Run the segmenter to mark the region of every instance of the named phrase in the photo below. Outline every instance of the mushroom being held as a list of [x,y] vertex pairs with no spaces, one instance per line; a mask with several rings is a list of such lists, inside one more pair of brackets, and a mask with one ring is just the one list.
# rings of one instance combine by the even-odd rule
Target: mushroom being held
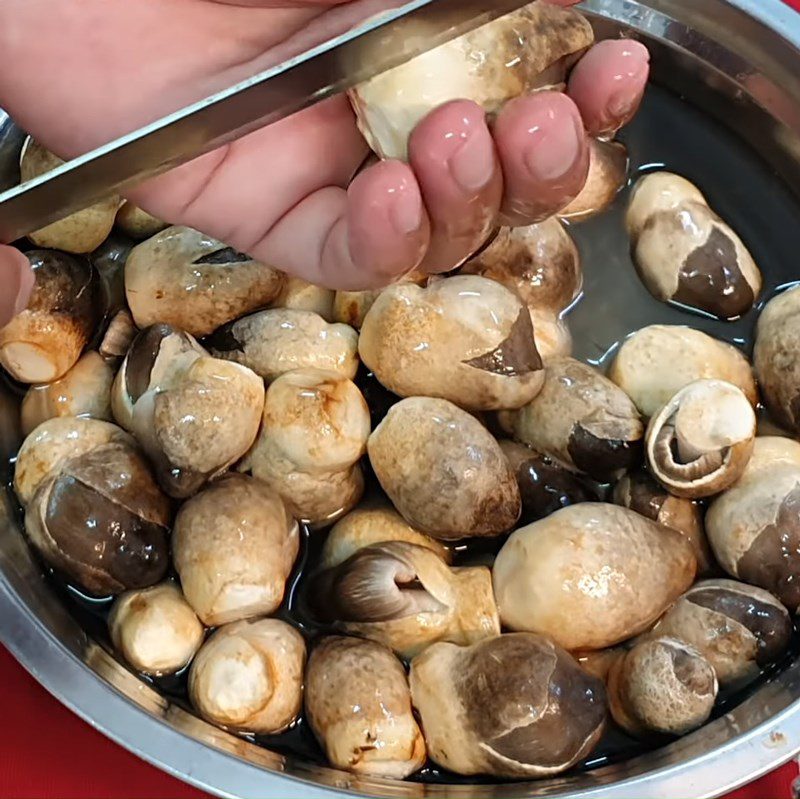
[[305,706],[307,718],[331,765],[361,774],[398,779],[403,779],[422,767],[426,760],[425,741],[412,712],[409,687],[403,665],[389,650],[375,642],[343,637],[326,637],[311,651],[306,674]]
[[651,420],[647,433],[647,462],[655,478],[675,496],[695,499],[716,495],[731,485],[742,475],[752,453],[756,431],[756,416],[745,394],[734,385],[718,380],[699,380],[683,388]]
[[139,672],[156,677],[178,672],[189,663],[203,642],[204,628],[176,584],[168,582],[148,589],[127,592],[119,597],[114,604],[108,619],[109,630],[113,644],[127,662]]
[[587,220],[603,212],[609,208],[627,182],[629,163],[627,148],[619,142],[590,139],[590,148],[589,172],[586,183],[580,194],[558,213],[558,217],[574,223]]
[[268,735],[283,732],[296,720],[302,708],[303,696],[303,675],[306,657],[305,643],[299,632],[284,622],[274,619],[264,619],[257,621],[241,621],[222,627],[211,636],[195,657],[189,676],[189,695],[194,706],[203,718],[216,725],[233,731]]
[[602,734],[606,719],[605,691],[600,680],[582,671],[570,655],[545,638],[530,634],[508,634],[485,640],[466,648],[446,643],[435,644],[412,662],[410,678],[413,705],[419,714],[425,734],[430,758],[439,765],[462,776],[480,774],[510,778],[539,777],[561,773],[590,753]]
[[286,584],[299,551],[299,530],[297,522],[288,514],[279,496],[258,480],[242,475],[227,475],[214,483],[184,504],[175,521],[172,543],[174,562],[188,602],[206,626],[214,627],[240,620],[273,613],[283,601]]
[[747,313],[758,299],[762,286],[762,276],[747,248],[733,230],[712,211],[700,191],[685,179],[668,172],[655,172],[640,179],[631,196],[626,222],[639,275],[653,296],[662,301],[673,301],[725,319],[735,319]]
[[677,531],[662,526],[630,510],[605,503],[581,503],[563,509],[512,534],[496,558],[493,571],[495,593],[502,623],[512,630],[536,632],[547,636],[568,650],[601,649],[614,645],[646,630],[694,581],[696,563],[691,544]]

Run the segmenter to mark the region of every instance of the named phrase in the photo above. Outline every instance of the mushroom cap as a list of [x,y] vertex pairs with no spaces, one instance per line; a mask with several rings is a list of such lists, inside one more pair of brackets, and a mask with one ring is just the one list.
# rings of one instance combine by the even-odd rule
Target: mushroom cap
[[313,731],[333,766],[366,775],[403,779],[422,767],[426,760],[425,741],[412,712],[409,687],[403,666],[390,650],[375,642],[345,637],[326,637],[311,651],[306,674],[305,704],[307,717]]
[[283,601],[286,585],[299,551],[299,530],[297,522],[288,514],[280,497],[259,480],[238,474],[227,476],[213,483],[183,505],[175,521],[172,544],[174,562],[188,602],[206,626],[214,627],[240,620],[273,613]]
[[116,214],[115,226],[131,237],[137,240],[143,240],[154,236],[169,227],[168,223],[152,215],[128,201],[124,201]]
[[530,634],[509,634],[481,641],[465,649],[446,643],[435,644],[412,662],[410,677],[413,704],[423,723],[430,758],[440,765],[462,775],[483,774],[510,778],[546,776],[562,772],[590,753],[602,733],[606,719],[605,692],[601,681],[582,671],[572,657],[545,638]]
[[581,503],[560,510],[548,517],[518,530],[511,535],[496,558],[493,571],[495,593],[502,623],[512,630],[536,632],[547,636],[568,650],[604,649],[646,630],[693,582],[697,566],[691,544],[678,532],[655,523],[631,510],[604,503]]
[[407,141],[412,131],[428,112],[451,100],[469,99],[477,103],[489,114],[497,113],[507,101],[535,90],[563,84],[568,69],[593,42],[592,28],[586,20],[575,11],[539,3],[532,3],[358,85],[350,94],[361,131],[375,152],[383,158],[407,159]]
[[26,309],[0,330],[0,363],[14,379],[28,384],[48,383],[60,378],[75,365],[87,344],[98,321],[99,282],[90,262],[56,251],[32,250],[25,253],[34,272],[35,282],[29,303]]
[[758,401],[758,393],[751,366],[742,352],[732,345],[715,339],[700,331],[689,327],[669,325],[652,325],[639,330],[624,342],[610,368],[608,377],[627,393],[645,417],[651,417],[685,386],[699,379],[712,379],[723,380],[739,387],[754,407]]
[[355,375],[358,365],[358,334],[349,325],[329,324],[321,317],[308,311],[285,309],[271,309],[248,316],[218,330],[207,342],[214,355],[249,367],[268,382],[291,370],[313,368],[335,372],[351,380]]
[[446,400],[418,397],[404,400],[393,406],[384,420],[372,434],[368,444],[369,458],[378,480],[396,508],[410,525],[441,540],[455,540],[468,537],[495,536],[510,530],[520,516],[521,500],[515,476],[496,440],[474,417]]
[[772,467],[785,466],[794,466],[800,468],[800,442],[793,439],[781,436],[758,436],[755,441],[751,457],[741,477],[740,482],[759,477],[761,473]]
[[717,678],[711,665],[697,650],[674,638],[659,637],[637,644],[610,668],[608,680],[609,705],[615,721],[633,735],[643,735],[652,732],[674,735],[683,735],[699,727],[707,721],[713,708],[718,690]]
[[303,674],[306,657],[305,643],[299,632],[289,625],[276,619],[263,619],[256,621],[240,621],[222,627],[211,636],[195,657],[189,676],[189,693],[193,704],[203,718],[218,726],[236,731],[260,734],[277,734],[289,727],[299,715],[303,700]]
[[753,451],[756,429],[756,416],[748,399],[738,387],[723,381],[706,379],[694,382],[682,389],[651,419],[647,433],[647,462],[655,478],[676,496],[697,499],[717,494],[736,482],[743,473]]
[[319,286],[299,278],[286,275],[281,291],[271,304],[271,308],[281,308],[315,313],[327,322],[342,321],[334,318],[334,299],[336,294],[334,290]]
[[327,570],[344,562],[357,552],[374,544],[393,541],[402,541],[427,548],[439,556],[444,562],[449,563],[451,559],[451,552],[436,540],[412,527],[388,504],[371,503],[357,507],[337,522],[327,535],[320,558],[320,567]]
[[126,592],[117,599],[110,613],[108,623],[112,642],[127,662],[138,671],[149,675],[158,676],[175,673],[185,667],[191,660],[203,642],[204,628],[176,584],[169,582],[148,589]]
[[534,342],[544,365],[553,359],[571,356],[573,351],[573,341],[567,320],[548,311],[543,311],[536,309],[531,309],[530,314],[534,332]]
[[270,303],[277,297],[283,285],[285,275],[189,227],[177,226],[167,228],[134,248],[128,257],[125,268],[125,285],[128,304],[138,327],[142,328],[157,324],[169,324],[196,336],[206,336],[221,326]]
[[658,171],[646,175],[637,181],[631,193],[625,221],[629,236],[635,240],[644,229],[649,218],[658,213],[675,211],[688,203],[708,205],[706,198],[695,185],[688,180],[676,174],[664,171]]
[[585,184],[578,196],[559,212],[558,217],[573,222],[585,221],[605,211],[614,201],[620,191],[627,183],[629,164],[628,152],[624,144],[618,142],[590,139],[589,173]]
[[546,364],[544,384],[540,394],[511,417],[514,437],[536,450],[553,458],[564,465],[601,480],[612,478],[640,461],[644,429],[636,407],[624,392],[594,368],[571,358],[554,358]]

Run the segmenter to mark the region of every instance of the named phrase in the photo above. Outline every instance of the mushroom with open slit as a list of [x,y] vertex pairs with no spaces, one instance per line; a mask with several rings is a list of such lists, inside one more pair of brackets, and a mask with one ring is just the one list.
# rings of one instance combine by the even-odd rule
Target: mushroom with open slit
[[612,204],[621,190],[627,183],[629,163],[627,148],[618,142],[590,139],[589,173],[585,184],[579,195],[558,213],[559,218],[568,220],[573,223],[587,220],[607,210]]
[[305,706],[309,724],[332,766],[360,774],[399,779],[403,779],[421,768],[426,760],[425,742],[412,711],[409,687],[403,666],[391,651],[376,642],[351,638],[331,636],[321,640],[311,653],[306,674]]

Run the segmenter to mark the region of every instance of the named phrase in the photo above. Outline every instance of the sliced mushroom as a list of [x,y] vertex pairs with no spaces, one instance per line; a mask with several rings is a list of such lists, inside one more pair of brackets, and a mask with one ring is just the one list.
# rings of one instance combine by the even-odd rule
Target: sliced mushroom
[[627,182],[629,163],[627,148],[619,142],[590,139],[590,150],[589,173],[584,187],[578,196],[559,212],[558,217],[574,222],[585,221],[603,212],[609,208]]
[[306,311],[286,309],[271,309],[242,319],[218,330],[207,342],[213,354],[218,357],[237,362],[250,368],[269,382],[292,370],[313,368],[334,372],[350,380],[355,376],[358,366],[358,334],[350,327],[340,324],[329,324],[316,314]]
[[357,86],[350,95],[362,132],[374,151],[383,158],[406,159],[408,137],[420,121],[432,110],[451,100],[468,99],[478,103],[489,115],[497,113],[507,101],[535,90],[563,86],[568,70],[594,41],[591,26],[581,15],[571,10],[541,3],[532,3],[525,7],[432,50]]
[[14,379],[27,384],[48,383],[63,377],[75,364],[88,343],[100,316],[98,309],[101,303],[100,289],[96,274],[88,261],[59,252],[44,250],[31,250],[26,253],[35,275],[35,284],[27,309],[0,330],[0,363]]
[[135,247],[129,255],[125,268],[125,285],[128,304],[137,325],[142,328],[161,323],[176,327],[196,336],[206,336],[221,326],[272,302],[283,288],[284,275],[204,234],[187,227],[180,226],[168,228]]
[[662,301],[669,301],[697,309],[723,319],[735,319],[747,313],[758,299],[762,286],[762,276],[749,251],[734,231],[711,210],[702,194],[686,180],[668,172],[658,172],[647,175],[639,181],[631,196],[627,219],[627,225],[632,241],[634,257],[640,277],[653,296]]
[[511,529],[521,514],[521,500],[515,476],[496,440],[473,416],[444,400],[418,397],[404,400],[392,407],[384,420],[372,434],[368,444],[370,462],[381,485],[399,512],[412,526],[441,540],[456,540],[461,538],[499,535]]
[[579,252],[576,245],[563,225],[554,217],[528,227],[502,228],[492,242],[462,267],[461,274],[473,274],[495,280],[518,294],[528,307],[556,315],[569,306],[580,293],[583,279]]
[[61,379],[52,383],[39,386],[30,386],[22,404],[22,419],[23,431],[26,436],[46,420],[57,417],[72,416],[85,416],[107,421],[112,419],[110,396],[115,374],[114,370],[97,351],[87,352]]
[[546,364],[544,385],[539,395],[507,420],[515,438],[566,466],[601,480],[613,479],[624,471],[640,461],[644,429],[636,407],[623,391],[592,367],[571,358],[556,358]]
[[392,286],[381,293],[365,318],[359,341],[359,351],[362,359],[386,388],[402,397],[425,396],[443,398],[469,410],[489,410],[521,407],[538,393],[543,382],[542,362],[534,340],[534,333],[528,309],[514,293],[497,282],[478,276],[467,275],[438,280],[423,288],[410,284]]
[[752,368],[742,352],[730,344],[717,340],[698,330],[684,326],[652,325],[637,331],[622,345],[609,371],[609,378],[628,394],[645,417],[651,417],[684,387],[698,379],[721,379],[739,387],[754,407],[758,401],[758,394]]
[[132,238],[140,241],[154,236],[169,227],[168,223],[150,214],[129,201],[124,201],[116,215],[115,223],[117,227]]
[[665,489],[643,469],[623,477],[614,488],[613,499],[616,504],[629,508],[658,523],[681,532],[692,544],[698,565],[698,576],[706,575],[714,570],[715,564],[705,532],[702,507],[691,499],[677,497],[671,494]]
[[[35,246],[56,249],[75,254],[86,254],[98,247],[108,236],[111,232],[120,202],[119,195],[113,195],[85,209],[32,233],[28,237]],[[62,159],[47,150],[29,136],[23,146],[20,161],[21,182],[25,183],[57,168],[65,163]]]
[[427,548],[436,554],[444,561],[450,563],[452,553],[436,540],[412,527],[389,505],[382,502],[362,505],[351,512],[335,524],[327,536],[320,559],[320,567],[327,570],[344,562],[357,552],[374,544],[395,541],[406,542]]
[[651,420],[647,433],[647,460],[654,477],[675,496],[696,499],[715,495],[732,485],[742,474],[752,453],[756,431],[756,416],[745,394],[732,384],[717,380],[699,380],[683,388]]
[[285,730],[296,720],[302,708],[303,696],[303,675],[306,657],[305,643],[299,632],[289,625],[276,619],[264,619],[257,621],[240,621],[220,628],[202,647],[193,662],[189,677],[189,693],[193,705],[206,720],[223,728],[243,733],[276,734]]
[[606,697],[602,681],[583,672],[571,656],[548,640],[533,634],[508,634],[485,640],[465,648],[446,643],[435,644],[412,662],[410,677],[412,701],[421,719],[431,760],[443,767],[462,775],[482,774],[510,778],[547,776],[560,773],[588,755],[598,741],[606,723]]
[[370,430],[369,408],[355,383],[335,373],[314,369],[304,369],[285,373],[271,384],[266,394],[260,435],[242,467],[267,484],[282,497],[292,515],[314,526],[332,522],[355,505],[360,497],[363,484],[358,462],[365,453]]
[[242,475],[228,475],[215,482],[184,504],[176,518],[172,540],[173,558],[188,602],[206,626],[215,627],[235,621],[272,614],[283,602],[286,585],[299,551],[299,530],[297,522],[288,514],[279,496],[258,480]]
[[326,637],[314,648],[310,656],[306,676],[305,702],[307,718],[331,765],[360,774],[399,779],[403,779],[422,767],[426,760],[425,741],[413,714],[408,683],[402,664],[389,650],[375,642],[343,637]]
[[608,677],[608,693],[610,710],[615,721],[631,735],[646,736],[651,733],[684,735],[701,726],[709,719],[718,691],[718,682],[711,664],[694,648],[674,638],[660,637],[637,644],[611,667]]
[[534,331],[534,339],[536,347],[544,364],[554,359],[571,356],[573,351],[573,342],[571,333],[566,319],[549,312],[533,309],[530,313]]
[[765,667],[777,661],[788,649],[792,633],[792,618],[779,600],[767,591],[736,581],[724,579],[699,581],[674,603],[649,636],[668,636],[685,642],[700,652],[711,664],[722,688],[738,689],[753,681]]
[[428,548],[401,541],[394,541],[371,545],[358,551],[343,563],[316,576],[313,592],[319,618],[348,633],[380,642],[404,657],[412,657],[436,641],[446,641],[463,645],[500,634],[500,624],[492,590],[491,571],[485,567],[450,569],[439,556]]
[[138,671],[148,675],[161,676],[178,672],[190,662],[203,642],[204,628],[176,584],[168,582],[148,589],[126,592],[116,600],[109,616],[108,625],[113,644],[127,662]]
[[273,300],[270,307],[303,311],[315,313],[327,322],[342,321],[334,318],[334,305],[335,291],[308,282],[300,278],[287,276],[280,294]]
[[604,649],[646,630],[694,581],[696,563],[691,544],[677,531],[657,524],[631,510],[604,503],[581,503],[563,509],[512,534],[497,556],[493,570],[494,586],[501,620],[508,629],[535,632],[547,636],[568,650]]

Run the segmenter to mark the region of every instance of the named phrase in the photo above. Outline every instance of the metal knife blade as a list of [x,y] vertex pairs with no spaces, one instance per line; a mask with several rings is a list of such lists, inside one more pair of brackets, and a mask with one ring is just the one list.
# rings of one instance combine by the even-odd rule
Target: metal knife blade
[[77,158],[37,178],[0,194],[0,242],[11,242],[127,188],[341,92],[531,2],[531,0],[415,0],[370,19],[342,35],[218,93]]

